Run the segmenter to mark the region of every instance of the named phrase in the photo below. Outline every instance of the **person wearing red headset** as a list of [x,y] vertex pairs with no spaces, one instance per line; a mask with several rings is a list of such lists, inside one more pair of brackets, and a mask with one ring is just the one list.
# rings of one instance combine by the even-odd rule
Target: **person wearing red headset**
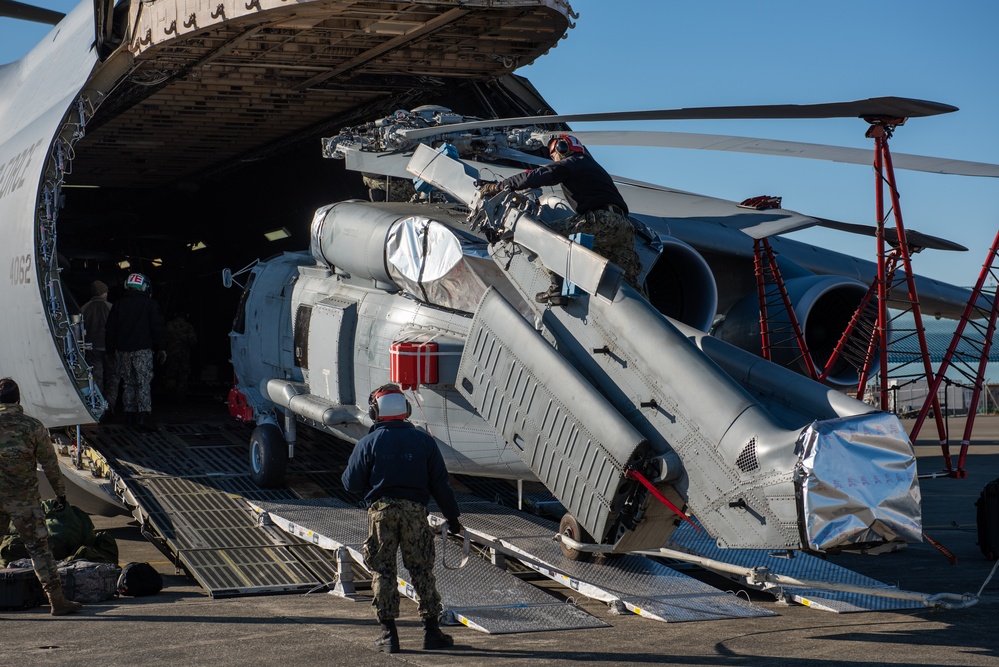
[[[548,147],[553,163],[517,174],[497,183],[482,183],[479,189],[483,197],[491,197],[504,190],[524,190],[560,184],[565,198],[575,212],[573,216],[550,223],[551,228],[566,236],[577,233],[591,234],[594,238],[594,251],[618,265],[624,270],[625,281],[642,293],[638,280],[642,267],[641,262],[634,248],[635,230],[628,217],[628,207],[610,176],[574,136],[566,134],[552,136]],[[562,290],[553,278],[552,288],[537,295],[536,300],[540,302],[554,301]]]
[[457,536],[463,529],[459,521],[459,511],[443,457],[433,436],[409,422],[411,406],[398,385],[388,384],[377,388],[369,395],[369,415],[373,422],[370,432],[356,443],[342,477],[343,486],[349,491],[362,494],[368,505],[368,536],[363,547],[364,562],[372,572],[373,605],[383,633],[374,643],[379,652],[398,653],[400,646],[395,620],[398,616],[400,599],[397,583],[397,553],[401,548],[403,563],[410,574],[419,599],[419,612],[424,624],[423,649],[438,649],[453,646],[453,639],[440,630],[441,599],[433,571],[435,559],[434,537],[427,520],[427,503],[432,495],[448,523],[448,532]]

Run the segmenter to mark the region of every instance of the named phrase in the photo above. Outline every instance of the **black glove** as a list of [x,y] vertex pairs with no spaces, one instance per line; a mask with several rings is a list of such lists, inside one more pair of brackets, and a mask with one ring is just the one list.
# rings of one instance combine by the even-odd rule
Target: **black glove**
[[155,353],[155,359],[156,363],[161,365],[164,364],[167,359],[167,352],[164,350],[160,350]]
[[485,182],[480,187],[480,192],[482,197],[490,197],[494,196],[499,193],[502,189],[498,183],[492,182]]
[[57,511],[62,511],[66,509],[67,503],[65,495],[56,497],[56,502],[54,508]]
[[447,530],[450,535],[459,535],[464,529],[460,522],[456,519],[452,520],[448,520]]

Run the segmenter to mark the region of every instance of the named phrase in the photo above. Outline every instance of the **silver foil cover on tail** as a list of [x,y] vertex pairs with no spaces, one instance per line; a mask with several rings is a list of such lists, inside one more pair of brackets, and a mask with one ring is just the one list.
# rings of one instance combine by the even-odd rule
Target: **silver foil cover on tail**
[[816,422],[803,431],[798,483],[803,505],[802,527],[807,548],[822,552],[893,541],[920,542],[922,533],[919,489],[914,451],[903,426],[895,416],[883,412]]

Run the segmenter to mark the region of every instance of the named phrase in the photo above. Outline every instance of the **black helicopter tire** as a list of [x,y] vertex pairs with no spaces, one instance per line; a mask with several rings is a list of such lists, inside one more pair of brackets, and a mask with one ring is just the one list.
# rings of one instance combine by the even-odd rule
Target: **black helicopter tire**
[[[578,522],[575,517],[567,512],[561,519],[559,527],[559,533],[564,536],[568,537],[579,542],[592,543],[593,539]],[[588,561],[592,556],[591,552],[577,550],[572,548],[560,541],[559,545],[562,553],[565,558],[572,561]]]
[[288,446],[279,427],[273,424],[262,424],[255,428],[250,439],[249,455],[252,480],[259,486],[263,488],[273,488],[283,484],[288,460]]

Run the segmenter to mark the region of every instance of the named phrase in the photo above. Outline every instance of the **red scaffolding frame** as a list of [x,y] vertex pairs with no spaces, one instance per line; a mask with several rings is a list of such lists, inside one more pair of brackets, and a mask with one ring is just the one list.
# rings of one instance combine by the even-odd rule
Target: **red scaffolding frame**
[[754,264],[759,302],[762,355],[766,360],[772,360],[772,349],[775,345],[771,335],[779,332],[771,329],[770,322],[770,306],[781,304],[788,316],[787,326],[783,329],[785,336],[780,343],[785,345],[788,338],[793,338],[799,350],[808,373],[813,380],[819,378],[783,280],[773,251],[766,238],[754,239]]
[[[948,441],[942,438],[941,445],[946,468],[941,474],[957,478],[967,478],[965,464],[979,399],[984,385],[985,369],[988,360],[995,331],[999,301],[994,293],[990,298],[983,298],[985,282],[989,276],[996,278],[995,270],[999,251],[999,233],[997,233],[982,267],[981,272],[936,375],[929,387],[929,392],[912,428],[910,438],[914,441],[929,411],[935,408],[930,399],[935,398],[948,369],[955,359],[959,360],[966,354],[958,349],[962,342],[977,352],[977,368],[973,380],[972,398],[961,442],[957,466],[953,466]],[[964,332],[969,324],[981,333],[981,340],[965,336]],[[986,323],[984,327],[974,324],[972,316],[976,312]],[[989,309],[979,305],[980,301],[989,304]]]

